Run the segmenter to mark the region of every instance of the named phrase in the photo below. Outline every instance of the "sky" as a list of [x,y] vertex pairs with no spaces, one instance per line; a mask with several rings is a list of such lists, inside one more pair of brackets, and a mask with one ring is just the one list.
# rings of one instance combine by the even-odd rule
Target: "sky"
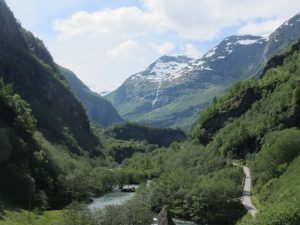
[[57,63],[75,72],[77,76],[93,90],[97,92],[111,91],[119,86],[129,76],[143,70],[160,56],[167,54],[183,54],[197,58],[215,46],[223,39],[228,36],[249,34],[256,35],[268,35],[285,21],[300,12],[299,0],[166,0],[36,0],[5,0],[23,26],[42,39]]

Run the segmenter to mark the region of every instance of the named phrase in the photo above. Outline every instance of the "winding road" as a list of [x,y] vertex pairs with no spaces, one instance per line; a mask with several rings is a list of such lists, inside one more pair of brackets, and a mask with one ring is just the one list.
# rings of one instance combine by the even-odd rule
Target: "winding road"
[[257,211],[257,210],[253,204],[252,205],[251,196],[251,179],[250,170],[249,168],[245,166],[241,166],[238,164],[235,163],[232,165],[242,167],[245,175],[243,190],[243,194],[241,198],[242,203],[246,209],[251,215],[253,217],[256,215]]

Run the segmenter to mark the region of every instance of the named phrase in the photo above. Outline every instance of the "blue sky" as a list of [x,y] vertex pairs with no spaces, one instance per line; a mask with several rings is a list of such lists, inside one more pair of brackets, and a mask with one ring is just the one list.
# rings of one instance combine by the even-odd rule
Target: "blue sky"
[[197,58],[216,45],[224,38],[230,35],[241,34],[266,35],[270,33],[285,21],[300,11],[298,0],[254,0],[250,1],[246,0],[63,0],[28,0],[24,1],[16,0],[5,0],[24,27],[28,29],[43,40],[57,63],[72,70],[92,89],[98,92],[107,90],[111,90],[119,85],[129,76],[142,70],[163,54],[186,54]]

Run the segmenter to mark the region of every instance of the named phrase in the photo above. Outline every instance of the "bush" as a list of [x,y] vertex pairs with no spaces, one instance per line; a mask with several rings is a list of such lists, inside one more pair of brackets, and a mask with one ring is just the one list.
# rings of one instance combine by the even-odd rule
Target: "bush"
[[62,215],[62,225],[150,225],[153,219],[152,213],[151,213],[149,208],[146,204],[142,202],[137,200],[133,200],[123,205],[115,206],[114,205],[105,207],[104,209],[98,210],[94,210],[90,209],[85,205],[75,202],[65,208],[64,212]]
[[291,202],[283,201],[285,202],[273,203],[273,204],[263,208],[261,213],[259,213],[253,222],[253,225],[299,225],[300,223],[300,207],[299,202]]
[[94,219],[90,210],[84,205],[77,202],[73,202],[73,203],[66,207],[62,215],[62,225],[97,225],[96,221]]
[[251,167],[253,168],[254,180],[256,181],[258,189],[263,185],[269,180],[280,176],[284,173],[288,166],[288,164],[300,154],[300,130],[294,128],[279,131],[271,132],[265,137],[261,151],[257,154],[253,163]]
[[102,225],[150,225],[153,220],[153,217],[151,212],[149,208],[146,204],[139,201],[132,201],[124,205],[118,206],[109,206],[105,208],[105,209],[101,211],[96,213],[97,223],[97,224]]

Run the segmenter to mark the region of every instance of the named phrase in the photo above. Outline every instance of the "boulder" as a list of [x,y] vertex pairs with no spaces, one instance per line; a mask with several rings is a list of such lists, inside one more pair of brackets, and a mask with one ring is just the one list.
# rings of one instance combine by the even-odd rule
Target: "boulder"
[[169,211],[165,208],[163,207],[158,216],[158,225],[175,225],[175,224],[170,215]]

